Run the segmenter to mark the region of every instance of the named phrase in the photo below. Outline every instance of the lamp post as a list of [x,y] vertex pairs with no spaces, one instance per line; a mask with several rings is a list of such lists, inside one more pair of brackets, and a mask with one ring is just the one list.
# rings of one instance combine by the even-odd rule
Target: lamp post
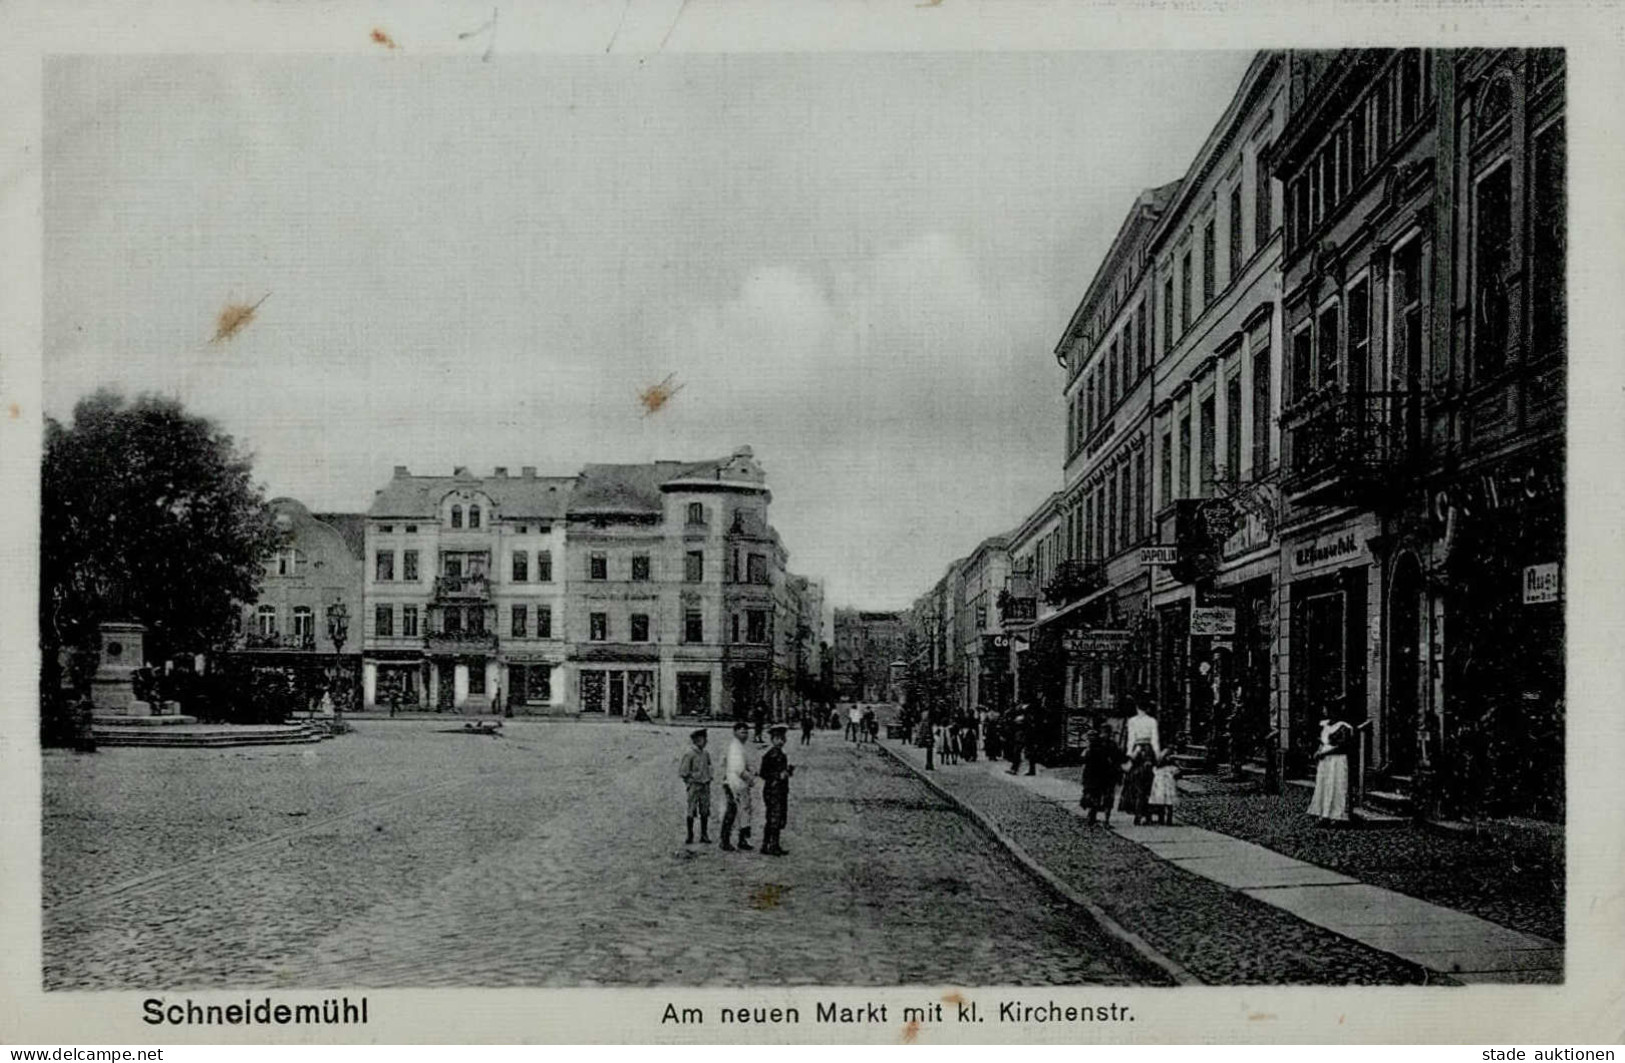
[[[329,684],[331,689],[337,685],[339,669],[342,665],[340,658],[343,646],[347,638],[349,619],[347,607],[342,601],[336,601],[327,607],[326,614],[328,635],[335,648],[335,661]],[[334,699],[334,704],[336,717],[335,722],[342,730],[343,696]]]

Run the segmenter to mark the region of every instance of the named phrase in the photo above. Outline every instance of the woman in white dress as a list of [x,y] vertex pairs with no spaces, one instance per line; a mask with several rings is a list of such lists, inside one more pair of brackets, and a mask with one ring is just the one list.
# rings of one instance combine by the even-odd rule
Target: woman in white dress
[[1149,798],[1155,764],[1162,752],[1157,720],[1148,714],[1143,705],[1138,705],[1126,725],[1126,751],[1130,761],[1119,803],[1119,810],[1131,814],[1137,826],[1149,816]]
[[1321,723],[1320,744],[1317,753],[1318,760],[1314,793],[1307,812],[1321,821],[1321,825],[1347,823],[1350,819],[1348,799],[1349,789],[1349,775],[1347,743],[1353,736],[1353,728],[1345,722],[1322,719]]

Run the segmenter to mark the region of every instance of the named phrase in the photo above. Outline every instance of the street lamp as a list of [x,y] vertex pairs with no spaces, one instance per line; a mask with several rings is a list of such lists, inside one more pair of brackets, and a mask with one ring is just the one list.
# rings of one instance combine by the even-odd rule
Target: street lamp
[[[347,638],[349,619],[347,607],[342,601],[336,601],[327,607],[326,614],[328,635],[335,648],[335,660],[329,684],[330,689],[337,686],[339,668],[343,665],[340,659],[343,646]],[[343,698],[342,694],[334,702],[336,718],[335,723],[342,726],[342,712]]]

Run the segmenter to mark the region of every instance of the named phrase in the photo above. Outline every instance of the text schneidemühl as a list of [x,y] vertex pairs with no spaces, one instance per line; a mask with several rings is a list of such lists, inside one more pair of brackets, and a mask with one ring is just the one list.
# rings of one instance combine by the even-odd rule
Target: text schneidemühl
[[[894,1009],[889,1004],[866,1001],[847,1003],[833,1001],[816,1003],[811,1017],[817,1024],[878,1025],[894,1021],[906,1023],[979,1023],[987,1021],[975,1002],[951,997],[952,1010],[937,1002]],[[1135,1021],[1127,1006],[1116,1003],[1093,1005],[1062,1005],[1052,1000],[1037,1004],[1020,1001],[999,1002],[995,1015],[999,1023],[1038,1024],[1070,1022],[1128,1022]],[[803,1021],[802,1009],[792,1006],[744,1006],[716,1008],[715,1021],[727,1025],[797,1025]],[[708,1021],[704,1008],[666,1004],[660,1023],[678,1025],[703,1025]]]
[[366,1024],[368,1020],[368,999],[364,996],[355,1001],[346,996],[296,1004],[276,1003],[268,996],[257,1001],[246,997],[241,1004],[200,1004],[190,999],[171,1003],[162,998],[148,998],[143,1003],[143,1022],[153,1025],[339,1025]]

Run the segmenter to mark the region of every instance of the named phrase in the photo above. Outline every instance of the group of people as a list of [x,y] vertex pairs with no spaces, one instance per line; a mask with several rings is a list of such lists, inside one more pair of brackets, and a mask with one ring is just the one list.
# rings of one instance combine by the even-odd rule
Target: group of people
[[878,718],[873,708],[854,704],[849,707],[845,735],[848,741],[854,741],[861,744],[878,741],[879,731]]
[[[761,757],[759,765],[753,768],[747,743],[752,727],[743,720],[734,723],[731,740],[725,754],[722,787],[726,803],[720,828],[720,848],[725,851],[755,850],[750,841],[754,816],[754,786],[761,780],[765,810],[761,854],[773,856],[789,855],[781,846],[781,832],[787,824],[789,781],[795,770],[784,751],[788,728],[779,724],[769,728],[771,746]],[[699,819],[699,844],[711,844],[709,829],[713,767],[708,748],[708,731],[702,728],[690,733],[690,746],[679,762],[679,773],[687,790],[687,845],[695,844],[695,819]]]
[[1091,826],[1101,816],[1109,826],[1114,800],[1119,811],[1132,815],[1135,825],[1150,823],[1171,824],[1178,801],[1178,769],[1172,760],[1172,753],[1161,746],[1157,720],[1140,705],[1125,724],[1125,748],[1119,745],[1103,720],[1094,723],[1084,756],[1080,804],[1087,812]]

